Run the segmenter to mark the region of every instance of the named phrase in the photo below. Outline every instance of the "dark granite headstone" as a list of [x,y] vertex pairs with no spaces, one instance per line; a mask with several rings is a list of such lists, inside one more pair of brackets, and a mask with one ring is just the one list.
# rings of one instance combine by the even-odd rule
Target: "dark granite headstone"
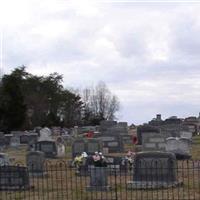
[[43,140],[45,141],[40,141],[36,142],[33,146],[34,146],[34,150],[37,151],[41,151],[45,153],[45,157],[49,158],[53,158],[57,157],[57,147],[56,142],[52,140],[51,141],[49,140],[47,141]]
[[89,155],[93,155],[95,151],[99,152],[102,151],[102,142],[100,140],[96,139],[78,139],[74,141],[72,147],[72,155],[73,159],[76,155],[80,154],[79,155],[84,152],[85,152]]
[[29,138],[28,134],[22,134],[24,135],[20,135],[20,144],[28,144],[29,142]]
[[28,171],[26,167],[16,166],[10,166],[4,165],[6,166],[0,166],[0,190],[7,190],[28,189],[30,186],[29,182],[29,178]]
[[3,134],[0,138],[0,151],[4,149],[6,146],[6,139],[4,135]]
[[85,140],[86,144],[85,143],[86,147],[86,151],[88,155],[92,155],[95,153],[93,152],[98,152],[102,151],[102,142],[100,140],[96,139],[89,139]]
[[13,136],[13,134],[5,134],[5,138],[6,146],[10,146],[11,139]]
[[44,163],[45,165],[45,156],[44,152],[38,151],[31,151],[33,152],[29,152],[26,156],[26,161],[29,172],[29,175],[32,176],[42,176],[46,175],[45,171],[44,167],[45,169]]
[[148,125],[142,125],[144,126],[139,126],[137,129],[137,135],[138,141],[138,145],[141,145],[142,143],[142,135],[154,132],[157,133],[161,132],[160,131],[159,128]]
[[79,155],[83,152],[85,151],[85,141],[82,139],[78,139],[74,141],[72,145],[72,157],[74,158],[78,155]]
[[108,177],[107,179],[108,175],[107,168],[105,167],[99,167],[91,166],[90,171],[90,186],[87,187],[87,190],[96,191],[106,191],[110,190],[110,187],[108,185]]
[[25,133],[23,134],[22,134],[18,137],[20,137],[20,144],[32,144],[36,142],[37,142],[38,136],[38,134],[36,133]]
[[133,189],[145,189],[150,188],[148,189],[159,188],[165,188],[175,186],[179,184],[177,180],[177,176],[176,171],[177,167],[177,163],[175,155],[173,153],[161,152],[142,152],[137,154],[136,154],[134,163],[133,176],[133,181],[128,182],[128,188]]
[[110,128],[116,125],[117,125],[117,121],[113,121],[105,120],[100,122],[100,126],[99,129],[101,133],[102,131],[102,133],[106,131]]
[[111,134],[107,135],[101,134],[97,134],[99,135],[95,135],[95,138],[97,138],[101,140],[103,144],[103,152],[106,153],[116,153],[123,152],[124,150],[123,142],[122,137],[121,135]]

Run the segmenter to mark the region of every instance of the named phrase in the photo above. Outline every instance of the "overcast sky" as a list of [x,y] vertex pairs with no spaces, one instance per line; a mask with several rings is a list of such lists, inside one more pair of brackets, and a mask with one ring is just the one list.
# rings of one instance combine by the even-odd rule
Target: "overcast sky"
[[2,59],[4,74],[18,66],[23,65],[27,66],[27,71],[40,75],[46,75],[55,71],[63,75],[65,87],[81,88],[104,81],[112,92],[117,95],[121,103],[121,109],[118,115],[120,121],[126,121],[137,124],[149,121],[159,112],[165,118],[175,115],[182,117],[197,115],[200,110],[200,9],[200,3],[171,3],[156,3],[152,1],[148,3],[141,3],[126,1],[64,0],[8,0],[1,3],[0,12],[0,20],[3,52]]

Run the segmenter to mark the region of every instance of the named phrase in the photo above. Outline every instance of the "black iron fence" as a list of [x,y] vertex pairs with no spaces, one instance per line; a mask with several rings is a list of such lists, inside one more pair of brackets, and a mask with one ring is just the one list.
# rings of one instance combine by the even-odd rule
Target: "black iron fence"
[[190,160],[184,161],[180,161],[175,165],[166,165],[166,163],[157,161],[155,162],[144,161],[136,165],[130,166],[109,165],[108,167],[97,167],[91,166],[81,167],[78,169],[71,167],[64,161],[59,161],[53,160],[53,161],[45,163],[44,168],[38,168],[34,165],[32,169],[20,165],[10,166],[0,166],[0,200],[39,200],[37,199],[46,200],[57,200],[61,199],[68,200],[146,200],[167,200],[171,199],[176,200],[200,200],[200,161],[194,161]]

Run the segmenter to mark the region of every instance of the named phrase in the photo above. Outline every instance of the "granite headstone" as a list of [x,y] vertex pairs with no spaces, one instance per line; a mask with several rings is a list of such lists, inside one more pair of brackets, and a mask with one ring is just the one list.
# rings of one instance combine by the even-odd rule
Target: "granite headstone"
[[177,163],[175,155],[173,153],[163,152],[142,152],[135,155],[135,162],[133,172],[133,181],[128,182],[128,188],[131,189],[149,189],[162,188],[166,188],[176,186],[180,183],[177,180],[177,176],[176,171]]

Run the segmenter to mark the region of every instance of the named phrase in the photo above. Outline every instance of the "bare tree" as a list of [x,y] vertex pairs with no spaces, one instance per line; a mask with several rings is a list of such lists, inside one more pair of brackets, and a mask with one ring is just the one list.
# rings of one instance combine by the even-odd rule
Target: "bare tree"
[[83,90],[83,93],[82,98],[85,106],[85,110],[84,114],[85,116],[85,120],[90,123],[94,122],[94,123],[98,124],[101,120],[112,120],[116,118],[116,113],[119,109],[119,104],[120,104],[118,99],[117,96],[113,95],[108,88],[104,82],[99,82],[96,86],[96,87],[87,88]]

